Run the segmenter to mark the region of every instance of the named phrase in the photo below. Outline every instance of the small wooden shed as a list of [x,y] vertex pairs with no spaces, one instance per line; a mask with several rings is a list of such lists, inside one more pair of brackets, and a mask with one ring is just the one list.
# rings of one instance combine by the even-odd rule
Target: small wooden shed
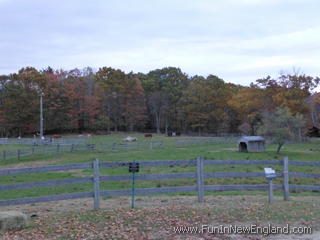
[[243,137],[239,140],[238,145],[239,152],[261,152],[265,151],[265,140],[263,137],[259,136],[247,136]]

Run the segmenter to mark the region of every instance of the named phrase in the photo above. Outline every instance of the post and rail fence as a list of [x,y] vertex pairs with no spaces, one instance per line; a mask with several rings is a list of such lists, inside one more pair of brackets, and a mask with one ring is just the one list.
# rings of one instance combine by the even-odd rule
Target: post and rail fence
[[[320,186],[314,185],[299,185],[289,184],[289,177],[302,178],[319,178],[320,174],[289,172],[289,165],[300,166],[307,166],[320,167],[320,162],[294,161],[289,161],[287,157],[282,160],[204,160],[203,156],[196,159],[190,160],[170,160],[148,161],[138,161],[140,168],[148,167],[167,166],[196,166],[196,172],[181,173],[143,174],[136,174],[135,180],[149,180],[176,179],[187,178],[196,180],[196,185],[192,186],[161,187],[149,188],[141,188],[135,189],[135,194],[161,194],[168,193],[197,192],[199,202],[205,201],[205,192],[210,191],[225,191],[248,190],[268,190],[268,184],[245,185],[205,185],[204,180],[208,178],[248,178],[265,177],[264,172],[205,172],[205,166],[210,165],[261,165],[265,166],[276,165],[282,166],[282,172],[277,173],[277,177],[283,178],[282,184],[277,184],[273,185],[274,190],[283,190],[284,200],[289,200],[289,191],[297,190],[316,191],[320,191]],[[128,167],[131,162],[126,161],[112,162],[100,162],[98,158],[90,162],[77,164],[59,165],[54,165],[28,168],[8,169],[0,169],[0,176],[10,176],[20,174],[26,174],[46,172],[64,171],[78,169],[92,169],[93,173],[92,177],[83,177],[66,179],[10,184],[0,184],[0,192],[3,191],[32,188],[58,186],[70,184],[75,184],[92,183],[93,191],[87,192],[80,192],[64,194],[32,197],[4,200],[0,200],[0,206],[24,204],[81,198],[94,198],[94,209],[100,209],[100,197],[122,196],[131,194],[131,189],[105,190],[100,190],[100,183],[108,181],[125,181],[132,180],[130,174],[125,175],[107,176],[103,176],[99,173],[101,168]]]

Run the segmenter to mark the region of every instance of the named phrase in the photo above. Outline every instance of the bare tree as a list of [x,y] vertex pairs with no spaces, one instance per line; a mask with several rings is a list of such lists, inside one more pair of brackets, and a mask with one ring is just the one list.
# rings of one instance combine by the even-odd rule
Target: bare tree
[[157,133],[160,133],[161,124],[161,120],[163,117],[167,117],[166,115],[168,111],[169,107],[169,99],[167,95],[165,93],[161,92],[156,92],[149,95],[148,99],[150,110],[155,119]]

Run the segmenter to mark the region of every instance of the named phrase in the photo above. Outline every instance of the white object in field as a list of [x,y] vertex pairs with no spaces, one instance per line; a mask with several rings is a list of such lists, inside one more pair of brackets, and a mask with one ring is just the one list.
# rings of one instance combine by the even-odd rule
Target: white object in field
[[137,138],[128,136],[127,137],[123,139],[123,141],[130,142],[137,141]]

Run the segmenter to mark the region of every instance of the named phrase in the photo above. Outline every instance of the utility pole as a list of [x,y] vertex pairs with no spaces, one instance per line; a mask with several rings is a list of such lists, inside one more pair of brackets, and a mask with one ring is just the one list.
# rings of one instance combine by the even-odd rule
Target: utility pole
[[43,134],[44,136],[43,131],[43,94],[41,90],[40,93],[40,138],[42,139],[44,138]]

